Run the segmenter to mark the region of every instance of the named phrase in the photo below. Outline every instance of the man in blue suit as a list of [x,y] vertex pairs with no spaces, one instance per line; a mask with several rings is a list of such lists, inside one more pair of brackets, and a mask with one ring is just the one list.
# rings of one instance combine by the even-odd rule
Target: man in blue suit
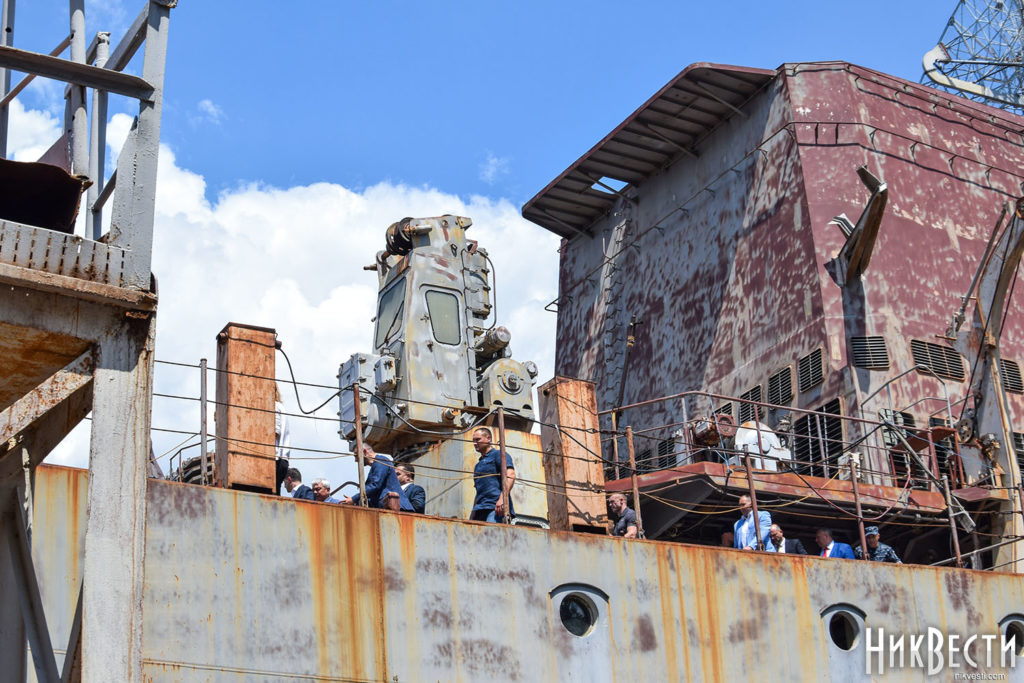
[[[392,492],[397,500],[401,495],[401,486],[397,478],[393,461],[390,455],[376,454],[369,445],[363,444],[362,465],[370,467],[364,486],[369,506],[377,508],[387,508]],[[360,494],[356,493],[353,497],[343,499],[343,504],[359,504]]]
[[396,474],[402,489],[401,509],[404,511],[411,511],[416,513],[423,514],[425,509],[425,489],[414,482],[415,473],[414,466],[410,464],[403,463],[396,466]]
[[833,541],[831,529],[823,527],[816,530],[815,540],[821,549],[820,557],[832,558],[855,559],[852,547],[845,543]]
[[767,511],[759,511],[757,518],[760,529],[760,548],[757,539],[757,531],[755,527],[752,502],[749,495],[743,494],[739,499],[741,517],[734,525],[734,548],[746,550],[766,550],[773,553],[775,549],[770,537],[771,517]]
[[315,500],[314,494],[311,488],[303,484],[301,480],[302,476],[300,472],[297,468],[289,468],[284,479],[284,484],[286,489],[294,499]]

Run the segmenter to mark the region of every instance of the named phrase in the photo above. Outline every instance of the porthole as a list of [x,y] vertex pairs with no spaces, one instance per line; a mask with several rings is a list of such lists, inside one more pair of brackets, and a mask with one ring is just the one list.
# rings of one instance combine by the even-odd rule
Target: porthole
[[584,637],[592,631],[597,620],[597,609],[590,599],[581,594],[575,593],[564,596],[559,608],[559,613],[562,624],[572,634],[579,637]]
[[829,633],[832,640],[837,646],[844,650],[849,651],[855,646],[859,633],[859,629],[858,625],[854,619],[849,613],[838,611],[833,614],[829,620]]
[[1001,630],[1007,640],[1013,639],[1014,643],[1014,651],[1017,657],[1024,656],[1024,618],[1020,615],[1010,615],[1000,623]]
[[848,652],[854,649],[858,646],[865,624],[865,614],[850,604],[836,604],[822,611],[821,615],[824,625],[833,644],[841,650]]

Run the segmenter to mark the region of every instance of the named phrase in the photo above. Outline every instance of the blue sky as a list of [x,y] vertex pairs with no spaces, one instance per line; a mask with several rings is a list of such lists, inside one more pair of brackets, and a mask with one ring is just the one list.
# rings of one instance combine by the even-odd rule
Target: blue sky
[[[771,68],[787,61],[846,60],[916,80],[921,74],[921,55],[937,41],[956,3],[951,0],[840,3],[834,2],[586,2],[301,2],[182,0],[172,14],[163,137],[183,166],[203,173],[211,194],[254,180],[280,188],[328,180],[356,190],[383,181],[435,187],[458,194],[503,197],[521,205],[685,66],[698,60]],[[48,51],[60,34],[67,0],[20,2],[16,43]],[[129,22],[142,3],[88,2],[88,31]],[[37,14],[52,28],[46,39],[29,30]]]
[[[369,3],[182,0],[171,16],[157,203],[154,270],[161,282],[156,358],[190,364],[215,357],[215,334],[229,321],[273,327],[292,360],[299,380],[332,386],[338,367],[352,353],[369,350],[377,281],[361,267],[371,262],[388,224],[403,217],[456,213],[474,218],[471,237],[490,250],[496,268],[499,323],[511,329],[514,357],[538,363],[541,383],[553,375],[555,317],[542,309],[557,293],[558,239],[519,217],[520,207],[687,65],[701,61],[767,68],[794,61],[845,60],[914,80],[921,76],[921,57],[940,37],[956,2],[737,2],[725,3],[495,2]],[[40,78],[24,93],[12,111],[11,148],[22,159],[33,160],[59,135],[63,88]],[[49,52],[66,33],[67,0],[22,0],[17,7],[15,46]],[[315,420],[293,418],[293,445],[333,452],[345,450],[332,420],[337,406],[330,403]],[[87,0],[87,34],[109,29],[117,39],[141,8],[141,1]],[[198,432],[195,402],[157,398],[154,403],[154,428]],[[197,397],[197,371],[158,364],[155,379],[158,393]],[[325,474],[335,483],[356,478],[352,459],[323,455],[329,459],[299,460],[307,480]],[[85,466],[89,423],[82,424],[50,461]],[[130,124],[128,102],[113,98],[110,110],[110,152],[116,153]],[[154,449],[166,458],[186,437],[155,430]],[[319,404],[331,390],[306,388],[301,401],[307,406]],[[293,394],[284,388],[286,410],[298,411]],[[282,359],[278,359],[278,379],[288,377]],[[419,478],[430,492],[429,472]]]

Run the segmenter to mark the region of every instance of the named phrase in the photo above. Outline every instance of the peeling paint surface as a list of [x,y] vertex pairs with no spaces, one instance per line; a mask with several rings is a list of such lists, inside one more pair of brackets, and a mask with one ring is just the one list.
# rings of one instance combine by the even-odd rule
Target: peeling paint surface
[[[817,682],[827,666],[834,679],[863,672],[863,641],[847,653],[832,643],[821,611],[840,603],[856,606],[872,627],[917,634],[932,626],[951,633],[994,632],[1007,614],[1024,614],[1024,578],[1019,575],[749,553],[734,550],[502,526],[288,500],[256,494],[150,480],[148,496],[143,641],[146,677],[162,681],[235,680],[557,681],[570,674],[574,641],[552,609],[551,591],[568,584],[592,588],[607,596],[606,628],[611,647],[587,660],[595,675],[610,680],[737,680],[763,672],[765,652],[786,653],[772,660],[773,678]],[[71,568],[80,554],[86,472],[45,466],[38,469],[37,520],[45,520],[47,533],[35,535],[34,552],[55,643],[66,639],[78,576]],[[924,680],[924,676],[897,675],[892,680]]]

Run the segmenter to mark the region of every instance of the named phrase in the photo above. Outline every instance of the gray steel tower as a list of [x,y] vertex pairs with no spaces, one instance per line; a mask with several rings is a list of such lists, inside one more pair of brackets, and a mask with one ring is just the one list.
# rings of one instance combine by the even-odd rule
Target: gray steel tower
[[1024,108],[1024,53],[1024,5],[1021,0],[959,0],[936,46],[927,52],[923,58],[924,76],[921,81],[965,96],[971,99],[1006,109],[1017,110]]

